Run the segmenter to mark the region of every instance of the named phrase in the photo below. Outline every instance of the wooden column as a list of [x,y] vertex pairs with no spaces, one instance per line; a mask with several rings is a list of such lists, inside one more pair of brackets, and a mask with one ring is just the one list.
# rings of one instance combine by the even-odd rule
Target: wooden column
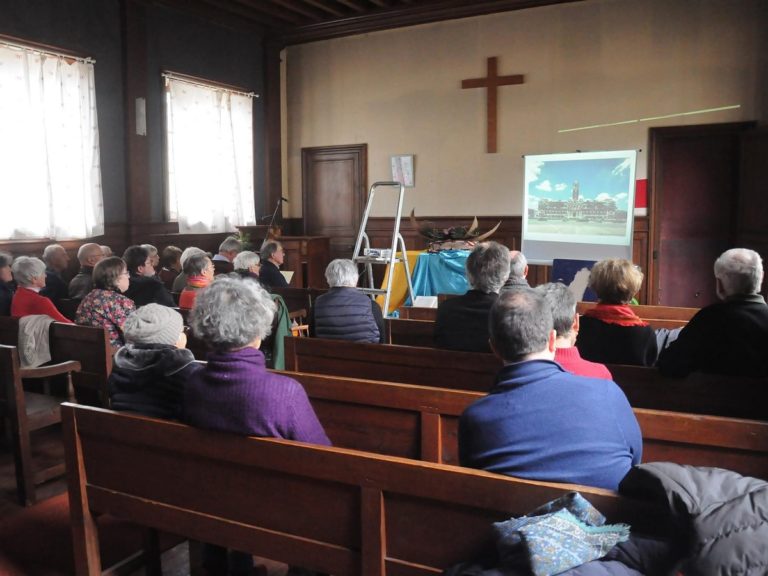
[[[281,121],[281,59],[280,55],[283,45],[273,40],[266,40],[264,44],[264,66],[265,74],[264,97],[264,110],[265,118],[264,141],[265,161],[264,165],[265,189],[265,199],[255,198],[256,211],[258,215],[268,214],[272,212],[282,194]],[[281,212],[277,217],[282,221],[282,204]]]
[[[149,159],[149,147],[147,135],[137,135],[136,124],[137,98],[143,99],[146,112],[147,98],[147,51],[146,6],[142,0],[122,0],[121,7],[123,46],[125,114],[126,169],[126,190],[127,226],[125,243],[129,244],[138,241],[146,241],[147,227],[151,217]],[[162,129],[159,125],[147,129]]]

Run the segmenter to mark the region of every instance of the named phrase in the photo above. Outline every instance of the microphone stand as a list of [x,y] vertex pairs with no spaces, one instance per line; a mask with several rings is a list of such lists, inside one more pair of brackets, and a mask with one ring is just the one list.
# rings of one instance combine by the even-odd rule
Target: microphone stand
[[262,246],[268,241],[269,235],[275,222],[277,213],[280,209],[283,200],[281,195],[277,201],[275,209],[271,217],[265,237]]

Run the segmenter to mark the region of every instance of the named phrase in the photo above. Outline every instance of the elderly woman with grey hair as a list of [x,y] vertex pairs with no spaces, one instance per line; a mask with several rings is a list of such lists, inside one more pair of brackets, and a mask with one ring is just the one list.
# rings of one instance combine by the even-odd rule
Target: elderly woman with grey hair
[[439,348],[478,352],[490,352],[488,322],[490,310],[497,299],[500,290],[509,276],[510,268],[510,253],[506,247],[495,242],[486,242],[477,245],[467,259],[466,264],[467,281],[472,288],[463,295],[446,300],[438,308],[435,326],[434,344]]
[[356,265],[349,259],[335,259],[327,266],[325,274],[330,290],[316,299],[308,319],[310,336],[325,338],[374,343],[383,342],[384,330],[382,312],[378,304],[369,297],[356,289],[359,274]]
[[13,261],[13,256],[9,253],[4,251],[0,251],[0,316],[10,316],[10,311],[12,298],[15,291],[16,286],[13,280],[11,268]]
[[[198,294],[190,319],[195,336],[205,341],[212,350],[208,355],[206,365],[188,380],[184,397],[184,418],[187,423],[198,427],[245,435],[280,438],[323,445],[330,443],[301,385],[293,379],[267,371],[264,356],[258,347],[269,334],[276,307],[268,292],[255,282],[223,275]],[[225,550],[214,546],[205,546],[203,565],[210,573],[223,574],[248,573],[248,564],[252,562],[250,556],[240,553],[232,554],[228,562]]]
[[18,286],[12,301],[10,313],[14,317],[22,317],[32,315],[46,315],[59,322],[72,323],[72,321],[63,316],[55,307],[51,300],[39,294],[40,290],[46,286],[46,266],[44,262],[37,258],[22,256],[13,261],[12,272]]
[[259,281],[260,265],[260,258],[259,254],[252,251],[243,251],[238,254],[233,261],[234,267],[234,272],[238,275],[244,278],[249,278],[253,280]]

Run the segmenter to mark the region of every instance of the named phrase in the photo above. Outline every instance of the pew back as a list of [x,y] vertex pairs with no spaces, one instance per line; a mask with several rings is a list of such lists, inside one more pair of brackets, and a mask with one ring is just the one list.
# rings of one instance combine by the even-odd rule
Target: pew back
[[543,503],[577,489],[612,521],[628,521],[635,529],[659,532],[659,516],[646,506],[604,490],[521,480],[478,471],[336,448],[318,447],[284,440],[242,437],[197,429],[176,423],[64,404],[66,454],[76,569],[79,575],[100,575],[98,536],[93,514],[104,512],[147,526],[339,576],[364,574],[368,576],[413,576],[439,573],[441,569],[485,551],[490,541],[491,522],[522,514]]
[[313,338],[285,338],[287,370],[344,376],[467,390],[488,391],[502,362],[493,355],[404,346],[385,346],[378,344],[364,344],[344,341]]
[[[80,363],[81,371],[72,375],[72,380],[79,401],[108,407],[108,392],[107,381],[112,369],[113,354],[108,333],[102,328],[83,326],[55,322],[50,325],[49,339],[52,362],[57,363],[73,360]],[[18,318],[0,317],[0,344],[16,346],[18,342]]]
[[[296,371],[453,389],[486,392],[492,388],[501,360],[490,354],[450,351],[423,347],[371,344],[309,338],[287,338],[286,343],[286,369]],[[616,383],[621,387],[633,407],[763,420],[768,420],[768,379],[759,379],[694,373],[683,379],[665,377],[654,368],[617,365],[608,365]]]
[[[335,446],[446,464],[458,464],[458,419],[465,408],[485,394],[477,392],[463,391],[294,372],[282,372],[303,385],[324,428]],[[727,468],[744,475],[768,479],[768,422],[698,415],[634,408],[643,436],[643,462],[668,461],[684,464]]]
[[[653,328],[664,328],[671,329],[683,327],[699,309],[695,308],[673,307],[650,305],[633,305],[632,308],[639,317],[645,319]],[[404,306],[398,309],[399,317],[403,319],[435,321],[437,314],[437,308],[427,308]],[[578,302],[577,307],[577,313],[582,314],[597,304],[593,302]],[[452,295],[440,295],[439,302],[443,301]]]

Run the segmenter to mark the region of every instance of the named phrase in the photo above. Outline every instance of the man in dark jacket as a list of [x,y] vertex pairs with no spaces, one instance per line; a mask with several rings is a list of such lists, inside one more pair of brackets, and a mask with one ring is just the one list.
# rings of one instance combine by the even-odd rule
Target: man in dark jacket
[[382,311],[378,304],[367,295],[357,290],[358,274],[357,268],[351,260],[343,259],[335,259],[328,265],[325,275],[331,290],[317,298],[310,313],[309,322],[310,336],[372,343],[383,342],[384,334],[384,327]]
[[167,290],[160,280],[155,275],[155,271],[150,258],[149,252],[141,246],[136,245],[128,247],[123,255],[130,275],[129,289],[125,292],[125,296],[132,299],[137,307],[152,303],[160,304],[165,306],[172,307],[176,305],[171,294]]
[[509,250],[504,246],[495,242],[488,242],[477,245],[467,259],[466,264],[467,279],[472,288],[463,295],[449,299],[439,305],[435,325],[434,340],[437,347],[446,349],[479,352],[490,352],[488,325],[488,314],[497,297],[499,291],[509,276],[510,266]]
[[13,257],[9,252],[0,251],[0,316],[9,316],[11,307],[12,298],[15,291],[15,284],[13,281],[11,266],[13,262]]
[[49,298],[58,309],[60,300],[68,298],[68,284],[63,279],[62,274],[67,270],[70,259],[65,249],[60,244],[52,244],[45,247],[42,258],[46,265],[46,286],[40,292],[40,294]]
[[100,245],[93,243],[86,243],[79,248],[77,256],[80,264],[80,271],[70,282],[68,288],[69,298],[81,300],[90,292],[93,286],[92,275],[94,266],[104,258],[103,252]]
[[695,371],[717,374],[758,377],[768,376],[768,306],[759,292],[763,281],[763,264],[758,253],[748,249],[736,248],[725,252],[716,261],[714,267],[717,294],[721,301],[701,309],[680,332],[676,340],[660,353],[657,365],[661,372],[673,376],[684,376]]
[[265,243],[261,249],[260,255],[261,265],[259,276],[260,280],[268,289],[273,288],[288,287],[289,283],[280,272],[279,267],[283,264],[284,256],[284,250],[281,244],[276,241],[272,240]]

